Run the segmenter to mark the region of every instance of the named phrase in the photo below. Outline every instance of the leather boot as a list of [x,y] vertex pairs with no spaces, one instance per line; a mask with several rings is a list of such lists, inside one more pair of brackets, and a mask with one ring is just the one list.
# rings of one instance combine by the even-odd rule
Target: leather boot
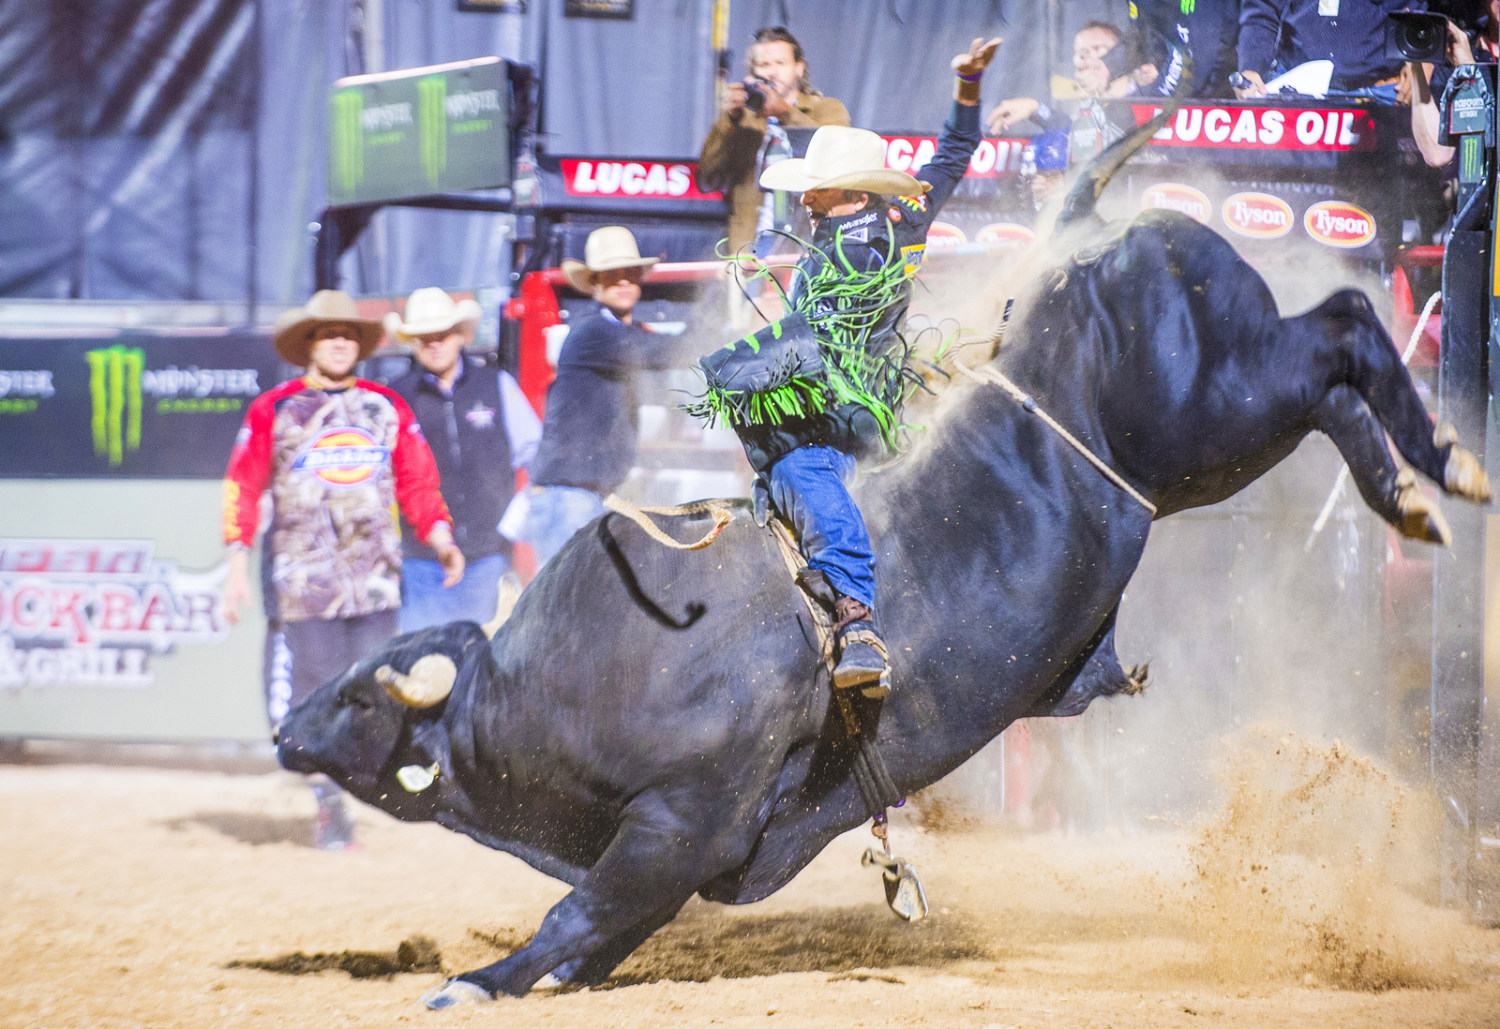
[[886,647],[874,625],[871,609],[854,598],[839,596],[836,605],[837,621],[835,629],[840,659],[833,673],[833,685],[840,690],[859,686],[863,695],[875,699],[884,697],[890,690]]

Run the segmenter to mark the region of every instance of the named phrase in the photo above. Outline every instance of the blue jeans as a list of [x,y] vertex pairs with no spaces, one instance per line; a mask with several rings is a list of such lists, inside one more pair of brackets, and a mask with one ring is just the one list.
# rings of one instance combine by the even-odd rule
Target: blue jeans
[[822,571],[836,590],[873,608],[875,589],[873,548],[865,523],[846,486],[855,470],[855,458],[841,451],[823,446],[804,446],[790,452],[771,467],[769,489],[772,504],[793,524],[810,567]]
[[605,512],[602,497],[590,490],[572,486],[549,485],[540,487],[530,497],[529,522],[530,539],[538,564],[538,570],[557,553],[577,530]]
[[439,561],[407,558],[402,564],[402,603],[399,620],[402,633],[456,621],[470,620],[483,625],[494,617],[498,601],[498,581],[510,566],[503,554],[491,554],[466,565],[463,580],[451,587],[443,587],[444,570]]

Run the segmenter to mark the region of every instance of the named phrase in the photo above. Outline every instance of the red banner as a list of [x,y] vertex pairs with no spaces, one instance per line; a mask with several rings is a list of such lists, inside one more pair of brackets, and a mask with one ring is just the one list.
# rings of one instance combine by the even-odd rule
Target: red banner
[[695,162],[586,160],[563,158],[560,163],[566,193],[572,196],[692,200],[714,201],[722,199],[721,193],[700,190],[696,181],[696,166]]
[[[1375,124],[1370,112],[1333,109],[1193,105],[1182,107],[1165,127],[1153,137],[1153,145],[1221,149],[1304,152],[1340,152],[1373,150],[1376,146]],[[1137,125],[1145,124],[1162,111],[1160,106],[1132,104],[1132,111]]]
[[[1010,175],[1019,173],[1022,150],[1028,140],[1022,139],[982,139],[970,160],[966,178],[993,178],[1003,175]],[[930,136],[888,136],[882,136],[886,141],[886,166],[892,169],[915,175],[936,153],[937,138]]]

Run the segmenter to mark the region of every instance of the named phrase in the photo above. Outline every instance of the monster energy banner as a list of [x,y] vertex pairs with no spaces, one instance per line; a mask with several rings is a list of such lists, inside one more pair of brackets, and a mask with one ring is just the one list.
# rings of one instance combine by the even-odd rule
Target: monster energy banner
[[251,399],[280,381],[282,366],[265,336],[242,335],[199,338],[128,336],[95,340],[0,339],[0,471],[2,478],[219,478],[223,473],[231,446]]
[[504,61],[491,58],[337,80],[330,102],[329,194],[332,204],[359,203],[510,185],[511,167],[508,141],[508,83]]

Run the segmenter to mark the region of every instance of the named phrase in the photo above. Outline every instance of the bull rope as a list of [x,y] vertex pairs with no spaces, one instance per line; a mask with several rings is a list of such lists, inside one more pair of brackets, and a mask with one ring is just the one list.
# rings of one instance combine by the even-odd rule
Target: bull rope
[[[603,501],[604,507],[633,521],[655,541],[674,550],[693,551],[703,549],[713,543],[732,519],[732,513],[722,501],[699,501],[673,507],[639,507],[611,492]],[[685,516],[705,513],[714,515],[715,524],[701,539],[691,543],[682,543],[667,534],[654,523],[649,516],[653,514],[669,516]]]
[[1035,415],[1084,457],[1109,480],[1147,509],[1154,519],[1157,513],[1157,507],[1036,403],[1033,397],[1023,391],[1011,380],[990,365],[975,370],[954,359],[954,366],[965,376],[977,382],[987,382],[1001,387],[1028,412]]

